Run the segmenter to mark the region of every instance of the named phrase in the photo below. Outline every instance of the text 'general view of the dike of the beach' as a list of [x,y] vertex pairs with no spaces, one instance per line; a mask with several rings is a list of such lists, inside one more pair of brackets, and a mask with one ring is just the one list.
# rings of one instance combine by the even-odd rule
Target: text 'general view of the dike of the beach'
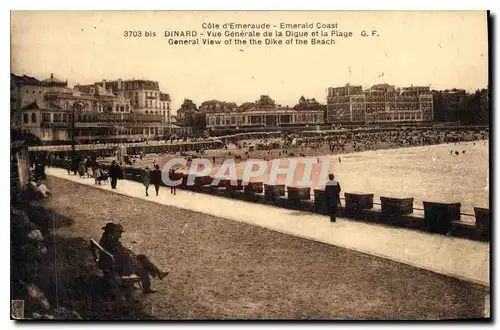
[[339,26],[338,22],[315,22],[293,23],[282,22],[278,24],[261,23],[211,22],[203,22],[198,30],[193,29],[187,30],[171,29],[167,28],[163,31],[141,30],[123,30],[123,37],[132,39],[137,38],[163,38],[168,45],[175,46],[256,46],[263,45],[267,46],[298,45],[334,45],[341,41],[357,38],[375,38],[380,36],[375,27],[369,27],[355,31]]

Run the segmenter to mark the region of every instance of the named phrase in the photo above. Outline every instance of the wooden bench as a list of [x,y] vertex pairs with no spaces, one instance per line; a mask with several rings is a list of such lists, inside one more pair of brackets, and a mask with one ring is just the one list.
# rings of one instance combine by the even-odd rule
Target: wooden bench
[[[120,293],[120,288],[125,288],[129,289],[135,287],[135,283],[141,284],[139,275],[134,274],[123,276],[119,276],[116,271],[116,266],[115,257],[105,249],[97,243],[94,239],[90,239],[90,248],[92,252],[93,258],[98,268],[102,270],[104,277],[114,283],[114,287],[118,289],[118,293]],[[109,265],[109,267],[103,268],[102,263],[98,262],[105,257],[109,261],[105,264]]]

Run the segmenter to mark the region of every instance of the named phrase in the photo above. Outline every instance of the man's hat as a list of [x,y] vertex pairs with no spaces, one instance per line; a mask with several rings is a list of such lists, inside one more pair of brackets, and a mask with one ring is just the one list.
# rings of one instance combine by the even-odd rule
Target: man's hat
[[122,225],[113,223],[106,223],[105,227],[102,227],[102,230],[109,232],[114,230],[118,232],[125,232]]

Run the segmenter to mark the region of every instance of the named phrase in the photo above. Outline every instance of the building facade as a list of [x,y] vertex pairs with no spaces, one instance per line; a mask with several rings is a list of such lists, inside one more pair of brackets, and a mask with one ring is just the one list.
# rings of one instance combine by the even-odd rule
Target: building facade
[[[12,125],[39,136],[45,143],[71,141],[71,129],[74,121],[75,131],[75,139],[79,142],[84,143],[101,142],[113,140],[139,140],[162,136],[168,133],[169,122],[165,119],[169,115],[170,101],[168,94],[158,95],[159,100],[164,99],[159,103],[154,105],[159,108],[154,111],[147,108],[137,108],[135,101],[129,98],[122,92],[114,93],[112,87],[96,83],[92,85],[78,85],[73,88],[69,88],[67,83],[56,79],[52,74],[50,78],[43,80],[38,80],[32,77],[11,75],[11,111]],[[80,110],[74,112],[73,107],[76,102],[81,104]],[[165,108],[164,112],[160,111],[159,107]]]
[[322,110],[294,110],[290,108],[282,108],[276,107],[273,109],[254,109],[249,111],[237,112],[210,113],[206,115],[207,128],[216,129],[236,128],[275,127],[294,126],[319,125],[324,123],[324,115]]
[[119,99],[128,101],[130,105],[130,112],[135,113],[140,113],[148,115],[158,115],[163,117],[166,124],[170,124],[171,104],[170,95],[161,91],[158,82],[147,80],[125,80],[120,79],[113,81],[107,81],[97,82],[92,85],[75,86],[79,89],[83,88],[87,89],[94,88],[101,88],[111,93]]
[[424,122],[433,120],[433,97],[429,87],[425,86],[416,86],[397,88],[395,86],[386,84],[378,84],[364,91],[361,86],[355,86],[347,85],[342,87],[332,88],[328,88],[327,103],[327,121],[330,123],[351,123],[355,124],[376,123],[399,123]]

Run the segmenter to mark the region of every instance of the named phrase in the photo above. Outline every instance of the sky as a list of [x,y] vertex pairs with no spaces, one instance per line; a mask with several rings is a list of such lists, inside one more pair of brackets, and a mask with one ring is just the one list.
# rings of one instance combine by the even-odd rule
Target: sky
[[[161,11],[11,11],[11,72],[46,79],[51,73],[72,85],[91,83],[104,80],[129,79],[146,79],[158,81],[161,90],[170,94],[172,101],[172,109],[177,109],[186,97],[200,105],[203,101],[215,99],[240,103],[258,100],[260,94],[269,94],[278,104],[294,106],[302,95],[326,103],[326,88],[358,83],[366,88],[374,84],[385,83],[401,86],[424,85],[435,89],[462,88],[470,91],[488,87],[488,45],[486,12],[445,12],[407,12],[263,11],[245,12],[215,11],[183,12]],[[354,35],[350,38],[335,38],[336,45],[236,45],[206,46],[169,45],[163,31],[192,30],[208,35],[201,23],[210,23],[222,25],[227,22],[244,23],[268,23],[279,27],[279,23],[314,23],[337,24],[337,31],[350,31]],[[124,38],[124,31],[155,31],[156,37]],[[360,30],[375,31],[378,36],[361,37]],[[317,29],[296,31],[313,31]]]

